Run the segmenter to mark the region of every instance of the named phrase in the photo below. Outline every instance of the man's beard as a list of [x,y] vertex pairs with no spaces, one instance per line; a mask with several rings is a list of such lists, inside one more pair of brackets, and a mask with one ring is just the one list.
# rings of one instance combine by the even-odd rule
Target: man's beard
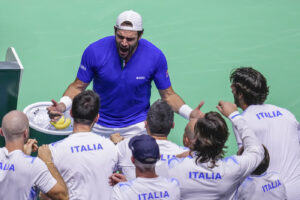
[[[119,56],[123,59],[127,61],[130,59],[136,49],[138,45],[138,42],[135,43],[135,44],[128,47],[127,49],[120,46],[122,45],[118,44],[117,44]],[[125,57],[120,54],[120,52],[125,52],[127,51],[128,53]],[[121,51],[124,50],[126,51]]]
[[240,105],[238,97],[235,95],[233,95],[234,99],[234,103],[238,106],[236,107],[240,107]]

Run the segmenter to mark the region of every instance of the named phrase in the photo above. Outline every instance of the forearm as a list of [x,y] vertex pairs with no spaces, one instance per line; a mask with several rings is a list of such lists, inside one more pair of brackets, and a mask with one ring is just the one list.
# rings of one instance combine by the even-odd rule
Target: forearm
[[86,89],[89,84],[90,83],[85,83],[81,81],[77,78],[76,78],[74,82],[70,84],[64,93],[63,97],[62,97],[59,102],[60,103],[58,106],[60,111],[64,112],[65,110],[70,108],[72,104],[74,97]]
[[261,146],[261,144],[258,140],[254,132],[248,127],[247,123],[243,117],[236,111],[229,115],[229,118],[231,121],[235,130],[236,130],[236,136],[238,136],[242,141],[242,145],[245,149],[246,148],[250,146]]
[[173,94],[168,95],[164,97],[161,98],[166,101],[170,106],[174,112],[178,113],[179,110],[181,106],[185,104],[181,97],[174,92]]
[[250,171],[256,168],[260,163],[264,156],[264,150],[261,144],[257,138],[254,132],[248,127],[247,123],[243,117],[237,112],[233,112],[229,117],[229,118],[233,124],[234,128],[237,130],[237,134],[240,138],[242,142],[242,146],[244,147],[244,151],[242,155],[243,156],[245,160],[244,162],[245,168],[249,169]]
[[58,193],[55,194],[55,197],[51,196],[51,198],[60,199],[69,199],[67,198],[68,196],[68,190],[66,185],[63,179],[58,171],[55,166],[53,162],[46,162],[46,167],[47,165],[48,169],[53,177],[57,180],[57,184],[58,184],[62,187],[64,192]]
[[63,96],[67,96],[71,98],[73,100],[74,97],[86,89],[87,88],[79,84],[78,85],[76,79],[74,82],[70,84],[64,93]]

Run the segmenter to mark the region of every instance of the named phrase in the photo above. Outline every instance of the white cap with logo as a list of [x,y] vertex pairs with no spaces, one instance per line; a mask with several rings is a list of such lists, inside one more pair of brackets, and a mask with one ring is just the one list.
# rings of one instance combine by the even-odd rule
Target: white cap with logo
[[[140,14],[132,10],[128,10],[123,12],[118,16],[117,21],[115,27],[119,29],[126,30],[139,31],[143,31],[142,20],[142,18]],[[121,24],[126,21],[129,22],[133,25],[131,26],[122,26]]]

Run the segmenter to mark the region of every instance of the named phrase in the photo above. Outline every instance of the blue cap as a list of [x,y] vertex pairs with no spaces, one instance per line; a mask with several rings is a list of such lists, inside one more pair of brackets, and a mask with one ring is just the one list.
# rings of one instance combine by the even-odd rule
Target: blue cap
[[147,164],[151,164],[156,163],[159,158],[160,160],[160,154],[158,145],[153,137],[146,135],[143,134],[143,135],[136,136],[130,139],[129,144],[128,144],[134,158],[142,163]]

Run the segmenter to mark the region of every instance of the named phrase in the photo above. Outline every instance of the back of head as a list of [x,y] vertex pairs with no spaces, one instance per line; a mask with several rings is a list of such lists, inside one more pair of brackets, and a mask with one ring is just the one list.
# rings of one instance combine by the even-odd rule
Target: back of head
[[183,143],[185,147],[189,147],[195,136],[194,129],[195,125],[197,121],[196,119],[190,119],[190,120],[186,126],[184,132],[183,139]]
[[147,122],[151,135],[160,136],[168,136],[172,127],[173,127],[174,117],[174,113],[170,106],[165,101],[161,100],[158,100],[152,104],[148,112],[147,117]]
[[236,69],[232,72],[230,76],[230,80],[232,84],[235,88],[237,95],[242,95],[243,97],[244,102],[248,105],[259,104],[263,104],[267,97],[269,92],[269,88],[267,85],[267,81],[266,79],[261,73],[254,69],[250,67],[241,67]]
[[153,137],[146,135],[142,135],[136,136],[130,139],[128,146],[132,152],[132,156],[134,157],[135,161],[135,166],[141,170],[152,170],[155,168],[155,164],[160,158],[160,153],[158,145]]
[[196,161],[196,165],[198,162],[202,163],[211,161],[212,166],[210,167],[215,167],[215,164],[218,159],[223,157],[225,152],[224,153],[224,148],[226,148],[225,144],[229,135],[228,128],[225,121],[219,113],[215,112],[209,112],[205,114],[204,118],[199,118],[195,126],[195,136],[193,144],[191,145],[191,149],[195,154],[197,156]]
[[94,92],[90,90],[88,90],[80,93],[76,96],[75,97],[72,104],[72,117],[74,118],[74,122],[77,123],[81,124],[90,125],[95,121],[93,120],[97,117],[100,107],[100,99],[98,95]]
[[261,162],[259,166],[252,172],[252,175],[260,175],[267,171],[268,167],[269,167],[270,159],[269,153],[266,147],[263,144],[264,152],[264,158]]
[[6,141],[11,141],[13,140],[22,138],[25,131],[28,130],[29,126],[29,122],[27,117],[24,113],[20,111],[15,110],[10,112],[5,115],[2,121],[2,129]]

